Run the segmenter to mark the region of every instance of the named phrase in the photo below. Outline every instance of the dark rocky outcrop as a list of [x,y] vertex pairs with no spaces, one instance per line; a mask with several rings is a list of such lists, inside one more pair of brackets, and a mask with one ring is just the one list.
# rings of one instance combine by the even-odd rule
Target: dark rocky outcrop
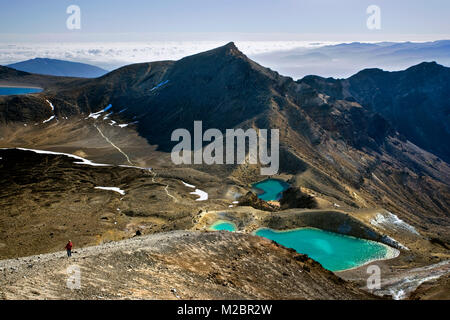
[[250,206],[256,209],[262,210],[265,211],[276,211],[280,209],[277,207],[261,199],[254,193],[250,191],[245,195],[239,199],[239,206]]
[[337,99],[344,99],[348,101],[355,101],[380,115],[389,122],[390,126],[396,130],[407,139],[424,149],[437,155],[448,162],[450,161],[450,147],[448,143],[450,139],[450,69],[433,62],[425,62],[402,71],[389,72],[378,69],[365,69],[347,79],[337,80],[331,78],[327,79],[315,76],[308,76],[298,82],[305,83]]
[[281,209],[283,210],[291,208],[305,208],[312,209],[317,208],[317,202],[314,197],[311,196],[302,192],[299,188],[295,187],[290,187],[284,191],[281,199],[280,200]]

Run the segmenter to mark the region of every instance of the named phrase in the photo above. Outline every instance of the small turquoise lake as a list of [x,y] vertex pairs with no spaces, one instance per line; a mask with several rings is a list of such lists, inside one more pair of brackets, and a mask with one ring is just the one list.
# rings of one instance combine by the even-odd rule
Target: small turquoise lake
[[210,226],[209,230],[218,231],[227,231],[232,232],[237,230],[237,228],[235,224],[231,222],[227,221],[219,220],[220,221],[216,221],[213,225]]
[[270,239],[286,247],[292,248],[299,253],[306,254],[311,258],[321,263],[323,267],[331,271],[340,271],[360,266],[370,261],[389,258],[393,258],[395,250],[377,242],[357,238],[338,234],[314,228],[304,228],[285,231],[280,231],[264,228],[256,231],[256,235]]
[[280,199],[282,195],[283,191],[289,188],[289,184],[281,180],[275,179],[269,179],[253,184],[252,187],[258,191],[258,198],[259,198],[265,201],[276,201]]
[[38,88],[15,87],[14,87],[0,87],[0,95],[20,95],[24,94],[37,93],[42,91],[42,89]]

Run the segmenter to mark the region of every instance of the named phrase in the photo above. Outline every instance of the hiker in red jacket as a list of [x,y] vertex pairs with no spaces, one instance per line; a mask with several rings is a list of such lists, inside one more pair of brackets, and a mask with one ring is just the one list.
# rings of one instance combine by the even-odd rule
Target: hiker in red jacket
[[71,241],[72,240],[69,240],[66,246],[65,247],[66,251],[67,249],[67,256],[70,257],[71,257],[72,252],[71,254],[71,252],[73,245]]

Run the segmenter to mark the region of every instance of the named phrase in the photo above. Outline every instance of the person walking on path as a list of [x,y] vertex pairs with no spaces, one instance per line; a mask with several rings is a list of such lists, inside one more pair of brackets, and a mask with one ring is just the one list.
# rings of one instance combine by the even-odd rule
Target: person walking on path
[[72,253],[72,249],[73,245],[71,241],[72,240],[69,240],[65,247],[65,248],[67,251],[67,256],[70,257],[71,257]]

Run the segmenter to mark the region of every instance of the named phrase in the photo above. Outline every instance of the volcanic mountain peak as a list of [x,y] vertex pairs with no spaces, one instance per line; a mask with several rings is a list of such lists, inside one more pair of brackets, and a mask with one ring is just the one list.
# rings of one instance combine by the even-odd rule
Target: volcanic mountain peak
[[43,74],[57,76],[66,76],[77,77],[94,78],[105,74],[107,71],[96,66],[83,63],[47,58],[36,58],[24,61],[23,61],[8,65],[8,67],[27,72],[39,74]]
[[215,51],[220,52],[220,51],[224,52],[228,54],[241,55],[241,56],[244,55],[237,47],[234,42],[230,42],[225,45],[214,49],[211,51]]

